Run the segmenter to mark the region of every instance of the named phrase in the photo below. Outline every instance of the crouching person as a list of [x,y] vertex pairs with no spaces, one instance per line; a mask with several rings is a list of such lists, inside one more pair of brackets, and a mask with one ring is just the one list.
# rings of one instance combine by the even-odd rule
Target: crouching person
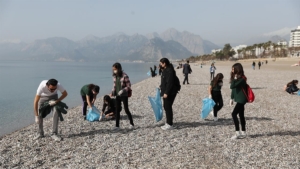
[[[53,107],[61,101],[68,95],[67,92],[59,82],[55,79],[51,79],[49,80],[45,80],[41,82],[37,90],[37,93],[34,100],[34,105],[35,121],[38,125],[38,135],[34,138],[37,139],[44,137],[43,123],[43,119],[39,114],[39,109],[45,102],[49,102],[50,107],[51,105],[51,110],[53,113],[53,126],[52,135],[51,137],[56,141],[60,141],[61,139],[58,135],[58,124],[59,118],[57,109]],[[58,98],[57,89],[58,90],[63,94]]]

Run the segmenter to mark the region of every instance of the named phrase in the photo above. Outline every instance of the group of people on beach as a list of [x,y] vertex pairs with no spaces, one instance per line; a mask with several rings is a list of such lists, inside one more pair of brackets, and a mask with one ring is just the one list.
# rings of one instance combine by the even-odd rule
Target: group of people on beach
[[[103,106],[101,114],[110,119],[115,119],[116,123],[113,130],[120,130],[120,113],[122,109],[121,103],[123,102],[124,110],[128,117],[130,123],[129,125],[130,129],[135,129],[132,115],[129,109],[128,101],[132,91],[129,76],[124,72],[120,63],[116,63],[112,65],[113,86],[112,91],[109,95],[105,95],[103,99]],[[43,119],[40,115],[40,106],[47,104],[53,113],[53,128],[51,137],[56,141],[60,141],[62,139],[58,135],[58,124],[60,112],[56,108],[68,94],[64,87],[55,79],[51,79],[49,80],[43,80],[38,87],[34,102],[34,108],[35,120],[38,125],[38,134],[35,139],[44,137],[43,123]],[[230,85],[231,93],[230,106],[233,106],[234,102],[237,102],[232,112],[232,116],[235,126],[235,133],[232,139],[245,138],[246,136],[246,123],[244,115],[245,105],[247,102],[247,97],[243,91],[247,90],[247,79],[244,73],[243,66],[239,63],[235,63],[232,67],[230,75]],[[173,129],[173,111],[172,107],[177,94],[181,87],[175,70],[173,66],[167,58],[162,58],[160,61],[161,77],[160,92],[163,99],[163,106],[166,116],[166,121],[165,125],[160,127],[164,130],[168,130]],[[209,95],[209,98],[213,99],[215,103],[212,113],[214,117],[214,121],[218,121],[218,113],[223,106],[223,100],[221,91],[223,84],[224,74],[218,73],[215,77],[214,75],[216,68],[212,63],[210,68],[211,80],[208,91]],[[86,119],[87,107],[92,108],[100,91],[100,86],[93,84],[87,84],[82,87],[80,91],[81,98],[83,102],[82,113],[84,119]],[[300,89],[297,87],[298,81],[294,80],[287,84],[284,89],[289,93],[297,92]],[[183,84],[188,83],[188,76],[192,71],[189,64],[189,60],[187,63],[183,65],[183,73],[185,77]],[[239,115],[241,123],[241,129],[240,131],[239,121],[237,115]],[[57,90],[62,93],[59,98],[58,95]]]
[[[258,61],[258,66],[259,70],[260,68],[264,63],[263,61],[261,62],[262,61]],[[252,66],[253,70],[255,70],[256,63],[257,62],[253,61]],[[266,64],[269,62],[266,60],[265,63]]]

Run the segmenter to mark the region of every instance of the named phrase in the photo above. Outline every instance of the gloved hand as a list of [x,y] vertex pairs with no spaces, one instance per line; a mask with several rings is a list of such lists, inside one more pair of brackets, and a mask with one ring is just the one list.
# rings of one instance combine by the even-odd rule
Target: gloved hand
[[119,97],[121,94],[122,96],[123,90],[120,90],[118,93]]
[[52,100],[50,100],[49,103],[50,106],[54,106],[56,103],[56,101]]
[[212,99],[212,95],[208,95],[210,96],[208,98]]
[[35,116],[35,121],[38,125],[39,123],[39,117],[37,116]]
[[230,101],[229,105],[232,106],[233,106],[233,99],[230,99]]

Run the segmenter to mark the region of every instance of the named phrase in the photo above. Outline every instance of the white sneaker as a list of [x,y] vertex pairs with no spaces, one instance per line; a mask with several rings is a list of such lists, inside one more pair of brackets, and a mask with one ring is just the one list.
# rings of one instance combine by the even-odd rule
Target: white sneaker
[[237,130],[235,135],[231,137],[232,140],[239,139],[241,134],[240,134],[239,130],[238,132]]
[[34,140],[37,140],[44,137],[44,135],[42,134],[37,134],[34,138]]
[[116,131],[121,129],[118,127],[114,127],[113,126],[112,130]]
[[163,129],[166,128],[167,124],[167,122],[165,125],[161,126],[161,129],[165,130]]
[[215,122],[219,120],[218,119],[217,117],[214,117],[214,120]]
[[167,124],[166,125],[164,128],[161,129],[166,130],[172,130],[173,128],[171,125]]
[[241,131],[240,138],[246,138],[247,136],[246,131]]
[[129,127],[129,129],[135,129],[135,127],[134,126],[130,124]]
[[56,134],[54,134],[50,137],[56,141],[61,141],[61,137],[60,137]]

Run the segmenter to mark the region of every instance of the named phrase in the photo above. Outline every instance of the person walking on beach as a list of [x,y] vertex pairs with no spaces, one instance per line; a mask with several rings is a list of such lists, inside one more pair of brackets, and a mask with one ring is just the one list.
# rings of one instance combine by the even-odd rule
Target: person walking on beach
[[117,130],[119,129],[120,116],[121,108],[121,102],[123,102],[124,108],[127,115],[130,121],[130,129],[134,129],[134,125],[132,115],[130,111],[129,112],[128,99],[128,94],[131,90],[131,84],[129,78],[129,77],[122,69],[122,67],[120,63],[116,63],[112,65],[113,77],[113,81],[114,83],[111,95],[113,98],[115,95],[116,103],[116,126],[112,129]]
[[[231,91],[231,95],[230,106],[232,106],[235,100],[236,104],[232,113],[232,117],[235,125],[236,134],[230,139],[234,139],[245,138],[246,136],[246,123],[244,115],[245,105],[247,101],[247,99],[243,91],[244,88],[245,92],[247,90],[246,86],[246,82],[247,78],[245,77],[242,65],[239,63],[237,63],[232,66],[232,68],[230,82],[231,83],[230,87]],[[240,118],[242,130],[240,133],[239,122],[239,121],[237,117],[238,113]]]
[[217,114],[219,110],[223,107],[223,100],[221,92],[221,89],[223,85],[223,79],[224,77],[222,73],[218,73],[215,78],[211,81],[209,88],[209,98],[213,99],[216,104],[215,105],[213,109],[213,111],[214,121],[218,121]]
[[255,70],[255,66],[256,64],[253,60],[252,66],[253,70]]
[[187,60],[187,63],[183,65],[183,73],[185,77],[183,82],[183,86],[184,85],[186,81],[188,85],[189,84],[188,73],[189,75],[192,71],[192,70],[189,64],[189,60]]
[[258,64],[259,70],[261,66],[261,62],[259,60]]
[[96,97],[100,90],[100,87],[96,85],[92,84],[86,84],[88,85],[84,85],[81,89],[80,92],[83,103],[82,114],[85,121],[86,119],[87,106],[89,106],[89,108],[92,108],[93,105],[96,100]]
[[[67,92],[61,84],[55,79],[51,79],[47,80],[43,80],[40,84],[37,90],[37,92],[34,101],[34,107],[35,121],[38,125],[38,135],[34,138],[37,139],[44,137],[43,122],[43,118],[39,116],[39,109],[45,102],[49,102],[49,104],[51,107],[53,114],[53,128],[51,138],[55,140],[56,141],[60,141],[61,139],[62,138],[58,136],[58,123],[59,119],[57,110],[52,106],[54,106],[65,98],[68,94]],[[63,94],[58,98],[57,90],[58,92],[58,90]]]
[[214,77],[215,72],[216,68],[214,65],[214,63],[212,63],[210,69],[210,75],[211,75],[210,79],[211,81]]
[[167,58],[163,58],[160,60],[160,64],[163,69],[162,75],[161,78],[161,83],[160,87],[161,91],[161,95],[163,98],[163,105],[166,115],[166,123],[165,125],[161,127],[163,130],[169,130],[173,129],[173,113],[172,106],[176,97],[177,94],[180,89],[180,83],[177,76],[173,66]]

